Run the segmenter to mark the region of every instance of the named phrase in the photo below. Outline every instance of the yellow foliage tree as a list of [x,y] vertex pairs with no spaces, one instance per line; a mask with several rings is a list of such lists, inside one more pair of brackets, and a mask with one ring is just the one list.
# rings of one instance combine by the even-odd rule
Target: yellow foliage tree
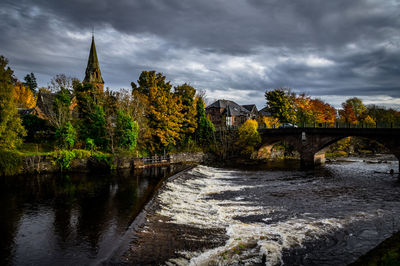
[[174,93],[178,98],[178,104],[182,106],[181,111],[183,115],[182,127],[182,131],[188,136],[192,135],[195,131],[197,127],[197,123],[196,119],[197,111],[196,107],[198,98],[195,97],[196,91],[193,87],[185,83],[185,84],[175,87],[175,91]]
[[238,139],[236,142],[237,147],[241,150],[241,154],[246,155],[250,155],[254,152],[254,148],[261,142],[261,138],[258,132],[258,124],[256,120],[248,120],[239,128],[238,133]]
[[364,122],[368,127],[372,127],[376,125],[376,121],[369,115],[367,115],[364,120]]
[[181,139],[182,123],[183,120],[182,105],[178,103],[179,97],[167,91],[163,87],[154,86],[150,88],[149,95],[149,126],[151,129],[152,140],[150,144],[150,152],[159,152],[166,148],[168,149],[170,145],[175,145]]
[[276,118],[269,116],[262,116],[262,121],[264,124],[266,128],[278,128],[281,124],[278,118]]
[[22,83],[18,82],[15,86],[13,92],[13,97],[16,104],[18,108],[32,108],[36,106],[36,99],[32,91]]

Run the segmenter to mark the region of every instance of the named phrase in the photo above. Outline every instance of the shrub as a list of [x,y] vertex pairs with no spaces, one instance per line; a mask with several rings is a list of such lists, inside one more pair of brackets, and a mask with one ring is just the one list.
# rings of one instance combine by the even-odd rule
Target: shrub
[[85,143],[86,149],[92,152],[95,150],[96,146],[94,140],[91,138],[86,138]]
[[60,148],[64,148],[69,149],[73,148],[73,147],[75,143],[77,134],[75,129],[71,123],[71,122],[68,121],[64,126],[58,129],[57,128],[56,135],[57,141]]
[[75,154],[75,159],[85,159],[90,157],[91,156],[91,152],[86,150],[78,149],[74,149],[72,150]]
[[21,156],[18,152],[6,150],[1,150],[0,153],[0,175],[14,175],[20,173],[21,170],[23,165],[23,156]]
[[51,156],[52,156],[54,160],[53,161],[54,164],[58,164],[60,167],[61,171],[66,170],[68,170],[70,167],[71,162],[76,158],[76,154],[74,151],[64,150],[60,150],[53,152]]

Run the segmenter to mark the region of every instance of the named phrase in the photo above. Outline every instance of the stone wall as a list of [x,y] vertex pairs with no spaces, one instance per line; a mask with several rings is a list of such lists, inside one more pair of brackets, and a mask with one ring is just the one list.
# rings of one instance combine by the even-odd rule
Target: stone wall
[[[20,173],[26,174],[59,172],[61,171],[60,167],[52,161],[53,160],[42,155],[35,156],[26,156]],[[73,160],[68,171],[77,172],[100,171],[109,170],[109,166],[104,162],[100,161],[93,157],[90,158],[78,159]],[[204,161],[204,153],[200,152],[192,153],[186,152],[188,153],[179,153],[170,155],[170,163],[199,163]],[[116,169],[120,169],[141,168],[146,167],[140,159],[136,158],[121,156],[115,156],[113,163]],[[149,167],[153,165],[145,165]]]
[[180,153],[172,154],[170,156],[170,162],[173,163],[188,163],[190,162],[199,163],[204,161],[205,156],[203,152],[197,152],[193,153],[188,152],[184,153]]

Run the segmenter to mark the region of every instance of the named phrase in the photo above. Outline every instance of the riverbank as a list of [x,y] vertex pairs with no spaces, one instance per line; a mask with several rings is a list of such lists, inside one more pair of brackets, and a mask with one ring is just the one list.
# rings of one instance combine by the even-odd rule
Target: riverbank
[[364,255],[360,257],[357,261],[348,266],[365,266],[388,265],[400,265],[400,232],[398,232],[393,235],[381,243],[376,247]]
[[94,172],[116,170],[140,168],[159,166],[178,163],[198,163],[203,162],[205,155],[201,152],[188,152],[171,154],[166,156],[156,156],[139,158],[128,155],[120,154],[107,154],[98,152],[92,153],[85,150],[72,150],[70,151],[65,150],[61,151],[57,151],[45,154],[25,155],[17,152],[7,151],[2,151],[0,158],[0,164],[4,170],[0,175],[33,174],[65,172],[77,172],[84,173],[92,171]]
[[[400,189],[395,180],[374,171],[384,172],[386,168],[395,167],[398,162],[392,159],[386,164],[368,164],[361,159],[353,160],[347,163],[336,162],[311,171],[289,170],[272,170],[268,171],[229,169],[199,166],[168,181],[155,197],[152,206],[143,219],[143,224],[136,229],[128,250],[116,263],[125,264],[161,264],[195,265],[247,263],[253,265],[268,263],[272,265],[281,263],[300,262],[309,265],[345,265],[352,262],[392,234],[393,230],[400,230],[400,222],[397,218],[400,214]],[[316,243],[322,243],[320,248]]]

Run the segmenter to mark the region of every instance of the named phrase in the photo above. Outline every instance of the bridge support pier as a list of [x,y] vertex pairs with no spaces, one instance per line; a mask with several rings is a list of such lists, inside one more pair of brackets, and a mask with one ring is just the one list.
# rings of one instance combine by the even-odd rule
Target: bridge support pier
[[398,171],[398,175],[400,181],[400,152],[397,153],[396,151],[394,154],[398,160],[399,164]]
[[300,153],[300,159],[301,167],[306,168],[312,168],[317,165],[320,165],[325,163],[325,153],[326,152],[322,151],[316,153],[308,151],[304,151]]

